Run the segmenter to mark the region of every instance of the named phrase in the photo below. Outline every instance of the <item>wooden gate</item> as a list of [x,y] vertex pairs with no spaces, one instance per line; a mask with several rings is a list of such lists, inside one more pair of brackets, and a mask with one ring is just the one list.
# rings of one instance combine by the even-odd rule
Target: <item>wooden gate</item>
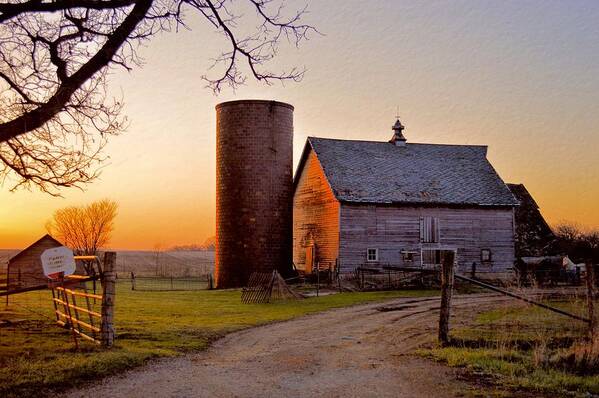
[[102,295],[94,294],[89,292],[84,281],[79,285],[83,288],[67,288],[62,286],[58,286],[52,289],[52,295],[57,324],[61,326],[70,328],[73,334],[75,343],[78,347],[77,336],[97,344],[101,344],[100,334],[102,329],[100,328],[102,316],[100,312],[95,311],[94,304],[96,302],[102,303],[103,298]]
[[[105,252],[103,265],[96,256],[75,256],[75,260],[93,262],[97,267],[97,271],[90,272],[90,263],[85,269],[94,276],[80,275],[71,275],[50,283],[49,287],[52,289],[52,300],[54,307],[57,324],[70,329],[72,333],[76,348],[78,348],[78,338],[82,338],[96,344],[101,344],[107,347],[112,346],[114,339],[113,313],[116,282],[116,275],[114,271],[116,260],[116,252]],[[96,294],[96,288],[95,283],[96,279],[100,279],[102,286],[102,294]],[[93,292],[89,291],[86,282],[93,282]]]

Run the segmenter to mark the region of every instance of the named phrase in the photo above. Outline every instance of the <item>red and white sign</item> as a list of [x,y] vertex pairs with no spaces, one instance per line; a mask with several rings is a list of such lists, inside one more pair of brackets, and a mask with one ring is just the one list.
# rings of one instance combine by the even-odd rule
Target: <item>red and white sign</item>
[[66,247],[62,246],[56,248],[48,249],[43,252],[41,256],[41,260],[44,274],[51,279],[59,279],[61,272],[63,276],[74,274],[76,267],[73,251]]

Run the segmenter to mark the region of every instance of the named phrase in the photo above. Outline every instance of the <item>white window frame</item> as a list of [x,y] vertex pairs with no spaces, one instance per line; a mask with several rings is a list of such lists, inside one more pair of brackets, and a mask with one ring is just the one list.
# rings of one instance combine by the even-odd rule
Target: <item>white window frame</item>
[[[378,262],[379,260],[379,252],[378,248],[367,248],[366,253],[366,261],[369,262]],[[375,258],[373,259],[370,258],[370,251],[373,250],[374,250]]]

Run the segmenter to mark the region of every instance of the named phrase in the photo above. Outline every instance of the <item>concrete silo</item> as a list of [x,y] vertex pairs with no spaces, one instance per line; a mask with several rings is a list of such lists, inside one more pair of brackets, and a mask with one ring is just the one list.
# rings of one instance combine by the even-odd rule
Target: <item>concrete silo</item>
[[221,103],[216,106],[217,126],[216,213],[216,260],[215,277],[217,288],[244,287],[252,271],[269,272],[276,269],[283,275],[288,274],[292,267],[292,204],[293,106],[281,102],[261,100],[241,100]]

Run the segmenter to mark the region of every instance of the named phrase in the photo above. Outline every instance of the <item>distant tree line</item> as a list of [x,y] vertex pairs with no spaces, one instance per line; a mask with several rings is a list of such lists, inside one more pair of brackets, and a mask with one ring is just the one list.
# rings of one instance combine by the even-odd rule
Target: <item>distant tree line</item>
[[168,251],[215,251],[215,236],[206,239],[203,244],[198,244],[178,245],[172,246]]
[[575,262],[591,262],[594,264],[599,264],[599,229],[586,229],[574,223],[565,222],[554,227],[555,239],[550,246],[550,251],[557,253],[566,254]]

